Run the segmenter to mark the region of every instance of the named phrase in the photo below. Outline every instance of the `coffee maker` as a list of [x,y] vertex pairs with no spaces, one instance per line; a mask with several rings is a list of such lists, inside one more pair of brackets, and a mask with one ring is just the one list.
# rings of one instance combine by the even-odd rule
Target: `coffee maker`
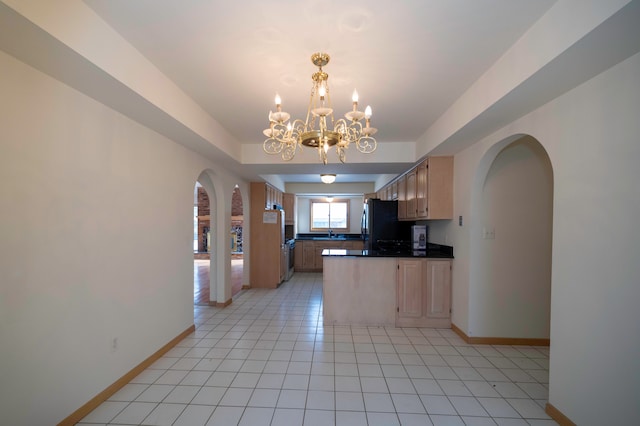
[[412,240],[412,250],[426,250],[427,246],[428,228],[426,225],[413,225],[411,230]]

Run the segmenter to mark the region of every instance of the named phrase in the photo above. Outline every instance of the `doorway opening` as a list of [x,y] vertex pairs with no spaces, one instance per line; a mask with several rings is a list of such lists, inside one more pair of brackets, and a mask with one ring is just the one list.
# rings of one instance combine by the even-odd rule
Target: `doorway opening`
[[473,279],[475,283],[470,289],[471,306],[469,323],[474,325],[469,336],[493,338],[528,339],[548,342],[550,333],[551,266],[553,203],[553,174],[551,162],[543,146],[532,136],[523,136],[509,143],[497,144],[495,151],[486,158],[490,165],[481,175],[478,188],[477,221],[472,230],[472,240],[475,256]]
[[236,185],[232,194],[231,217],[231,270],[232,296],[234,296],[242,290],[243,284],[243,271],[244,263],[243,240],[243,227],[244,223],[242,195],[238,186]]
[[210,200],[207,192],[199,182],[196,182],[194,189],[194,238],[193,242],[194,258],[194,305],[209,305],[210,297],[210,276],[212,232],[211,227]]

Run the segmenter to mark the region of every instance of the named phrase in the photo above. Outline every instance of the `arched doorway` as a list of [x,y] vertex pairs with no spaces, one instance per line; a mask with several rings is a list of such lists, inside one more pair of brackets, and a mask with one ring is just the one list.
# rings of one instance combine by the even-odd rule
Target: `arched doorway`
[[480,163],[474,183],[474,218],[471,229],[471,240],[472,260],[470,276],[469,336],[495,338],[548,340],[550,331],[551,264],[553,200],[553,171],[548,155],[540,143],[532,136],[521,136],[500,142],[490,149]]
[[234,296],[242,290],[243,284],[244,250],[243,247],[243,235],[244,223],[242,195],[239,187],[236,185],[232,194],[231,213],[231,274],[232,296]]
[[212,240],[210,199],[206,190],[198,180],[194,186],[194,239],[193,243],[194,255],[194,305],[208,305],[210,298],[210,266],[211,246]]

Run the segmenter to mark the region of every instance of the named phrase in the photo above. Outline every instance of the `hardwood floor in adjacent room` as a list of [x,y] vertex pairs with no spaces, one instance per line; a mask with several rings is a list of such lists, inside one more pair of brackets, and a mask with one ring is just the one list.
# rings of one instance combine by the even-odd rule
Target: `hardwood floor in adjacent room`
[[[209,305],[209,298],[210,262],[208,259],[204,260],[194,259],[194,305]],[[242,288],[242,277],[243,259],[232,259],[232,271],[231,275],[232,287],[232,296],[234,296],[240,292]]]

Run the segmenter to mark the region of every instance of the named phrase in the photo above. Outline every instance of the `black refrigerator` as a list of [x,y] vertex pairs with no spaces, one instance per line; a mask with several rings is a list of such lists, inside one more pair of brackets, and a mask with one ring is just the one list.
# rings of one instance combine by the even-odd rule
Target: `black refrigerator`
[[361,223],[361,232],[365,250],[379,250],[379,242],[398,241],[410,241],[410,234],[412,222],[402,222],[398,220],[398,202],[375,199],[370,199],[365,203]]

